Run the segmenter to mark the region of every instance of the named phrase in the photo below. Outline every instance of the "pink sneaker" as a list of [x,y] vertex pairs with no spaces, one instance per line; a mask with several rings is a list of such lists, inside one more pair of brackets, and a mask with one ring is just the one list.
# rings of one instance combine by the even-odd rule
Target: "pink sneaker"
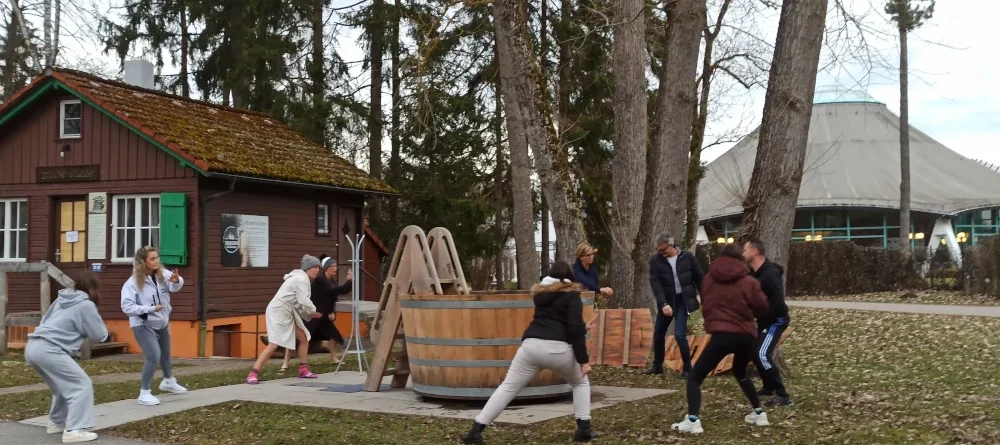
[[298,374],[298,378],[309,379],[314,379],[319,377],[315,374],[310,371],[306,368],[301,368],[303,369],[300,369]]
[[252,385],[254,385],[259,384],[259,380],[257,374],[255,373],[250,373],[246,379],[246,383]]

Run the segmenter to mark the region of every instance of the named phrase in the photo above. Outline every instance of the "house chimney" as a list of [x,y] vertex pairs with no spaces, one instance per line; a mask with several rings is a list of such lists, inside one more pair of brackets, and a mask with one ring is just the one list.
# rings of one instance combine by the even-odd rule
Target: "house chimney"
[[152,63],[144,60],[128,60],[124,62],[124,82],[141,88],[154,89],[154,67]]

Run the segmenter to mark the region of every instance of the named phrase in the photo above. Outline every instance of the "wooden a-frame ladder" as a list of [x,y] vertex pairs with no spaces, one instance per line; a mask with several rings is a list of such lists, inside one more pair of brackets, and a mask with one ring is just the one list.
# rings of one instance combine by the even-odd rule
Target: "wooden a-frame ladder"
[[[383,288],[375,318],[370,330],[371,339],[376,346],[364,388],[368,392],[380,391],[383,376],[393,376],[390,386],[394,388],[405,388],[409,377],[409,367],[400,301],[400,295],[432,294],[441,295],[455,294],[468,295],[470,290],[465,278],[450,232],[442,227],[434,228],[426,235],[419,226],[407,226],[400,234]],[[393,351],[398,340],[401,345],[398,351]],[[395,360],[393,368],[388,365]]]

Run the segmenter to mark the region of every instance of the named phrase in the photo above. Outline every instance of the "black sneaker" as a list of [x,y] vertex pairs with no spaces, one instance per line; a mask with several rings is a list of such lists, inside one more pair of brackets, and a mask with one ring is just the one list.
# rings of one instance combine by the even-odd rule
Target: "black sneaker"
[[685,380],[689,378],[690,372],[691,371],[684,371],[677,377],[680,379],[681,379]]
[[462,437],[462,441],[464,444],[475,445],[484,445],[482,433],[486,426],[476,422],[473,426],[468,433],[467,433]]
[[593,433],[590,420],[584,420],[576,419],[577,428],[573,438],[574,442],[588,442],[593,439],[596,435]]
[[771,396],[775,395],[775,390],[768,388],[762,388],[758,391],[757,392],[758,396]]
[[663,373],[662,369],[658,368],[650,368],[643,373],[643,375],[662,375]]
[[766,403],[767,406],[772,407],[787,406],[792,404],[789,395],[777,395]]

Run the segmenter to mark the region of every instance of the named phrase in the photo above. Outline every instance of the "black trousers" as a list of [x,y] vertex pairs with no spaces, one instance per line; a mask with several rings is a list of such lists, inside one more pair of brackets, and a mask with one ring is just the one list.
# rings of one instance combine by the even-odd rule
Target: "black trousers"
[[746,375],[747,368],[755,351],[755,340],[753,336],[746,334],[722,333],[712,333],[708,344],[695,364],[687,382],[688,415],[700,416],[701,398],[701,392],[700,387],[705,379],[729,353],[734,355],[732,366],[733,375],[737,380],[741,389],[750,402],[753,408],[760,408],[761,404],[752,381]]
[[772,363],[774,351],[778,342],[790,323],[788,319],[783,317],[778,319],[775,323],[769,326],[758,336],[753,361],[760,375],[763,382],[763,389],[772,390],[779,396],[788,396],[787,391],[783,384],[780,373],[776,366]]

